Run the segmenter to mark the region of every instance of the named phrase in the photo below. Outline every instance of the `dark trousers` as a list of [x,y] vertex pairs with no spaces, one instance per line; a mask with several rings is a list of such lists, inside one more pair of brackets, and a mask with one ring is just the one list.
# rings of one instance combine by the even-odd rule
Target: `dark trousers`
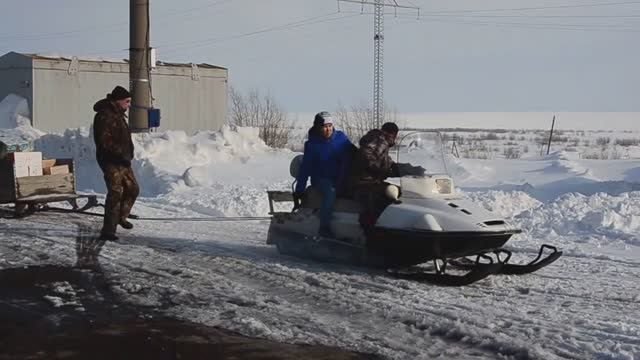
[[353,198],[360,203],[363,208],[363,212],[360,214],[359,221],[363,228],[368,229],[373,228],[378,218],[387,206],[392,202],[385,194],[385,190],[389,183],[383,182],[381,183],[373,183],[359,184],[355,189]]
[[130,166],[107,164],[102,168],[107,189],[107,195],[105,205],[105,213],[102,234],[115,234],[117,226],[120,222],[126,220],[139,193],[139,187],[132,170]]
[[336,198],[336,191],[333,183],[331,180],[323,178],[319,178],[311,185],[315,188],[320,192],[322,196],[322,200],[319,214],[320,222],[320,229],[330,229],[331,219],[334,206]]

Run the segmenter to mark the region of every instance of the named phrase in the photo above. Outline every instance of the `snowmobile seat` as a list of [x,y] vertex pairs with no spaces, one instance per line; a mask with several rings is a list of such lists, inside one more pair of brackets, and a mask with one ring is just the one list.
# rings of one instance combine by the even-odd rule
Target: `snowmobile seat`
[[[306,188],[304,196],[300,207],[316,209],[320,208],[322,201],[322,197],[319,191],[313,188],[313,185]],[[348,198],[342,198],[338,197],[334,205],[334,212],[339,212],[358,213],[362,212],[362,206],[356,201],[352,199]]]

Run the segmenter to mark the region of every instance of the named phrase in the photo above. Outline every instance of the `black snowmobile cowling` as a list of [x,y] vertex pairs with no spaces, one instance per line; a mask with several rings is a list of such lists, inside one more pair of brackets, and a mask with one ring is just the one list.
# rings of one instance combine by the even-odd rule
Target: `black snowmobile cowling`
[[[293,199],[289,192],[268,192],[272,213],[272,218],[266,243],[276,245],[281,253],[319,260],[393,269],[395,275],[406,277],[405,271],[402,275],[394,270],[433,261],[435,271],[431,274],[420,273],[419,278],[444,285],[464,285],[495,273],[505,272],[519,274],[534,271],[554,261],[562,254],[553,247],[544,244],[535,260],[525,265],[507,264],[512,254],[501,247],[514,235],[521,232],[504,220],[456,193],[453,180],[446,172],[419,176],[404,176],[399,179],[400,197],[385,209],[378,218],[373,228],[364,231],[359,222],[360,204],[350,199],[336,199],[331,226],[336,237],[332,239],[318,237],[319,219],[317,215],[321,200],[319,194],[311,187],[307,188],[302,203],[289,212],[273,212],[273,202]],[[424,138],[412,141],[413,147],[402,147],[402,140],[397,152],[406,151],[415,158],[419,158],[420,150],[425,144]],[[470,270],[466,275],[460,276],[445,274],[448,264]],[[293,176],[300,161],[299,156],[292,161],[290,172]],[[553,250],[549,256],[542,258],[543,249]],[[469,256],[476,258],[470,261],[452,261]],[[433,147],[428,147],[429,155],[433,159]],[[411,273],[409,278],[416,278],[415,274]],[[388,194],[398,194],[389,190]]]

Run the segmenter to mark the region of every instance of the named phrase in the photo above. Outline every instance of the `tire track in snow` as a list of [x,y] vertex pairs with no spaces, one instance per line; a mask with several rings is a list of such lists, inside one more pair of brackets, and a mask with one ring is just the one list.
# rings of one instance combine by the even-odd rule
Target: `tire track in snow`
[[[257,273],[255,272],[247,274],[248,275],[243,277],[251,279],[258,277],[260,281],[269,283],[269,281],[273,282],[273,279],[270,277],[266,277],[263,275],[267,272],[263,269],[259,269]],[[246,269],[246,265],[242,265],[241,267],[235,267],[230,273],[236,273],[239,271]],[[224,263],[218,264],[212,268],[217,269],[223,266],[227,266],[230,262],[226,260],[222,262]],[[370,317],[370,309],[366,309],[367,317]],[[444,314],[441,312],[439,312],[438,316],[442,316]],[[326,297],[323,293],[318,297]],[[367,298],[370,297],[375,294],[368,294]],[[299,283],[301,279],[294,280]],[[459,310],[459,309],[454,307],[454,310]],[[395,301],[395,299],[391,299],[391,301]],[[285,280],[290,282],[290,279]],[[300,300],[298,297],[296,300]],[[371,322],[368,319],[367,322]],[[332,291],[335,293],[335,290]],[[384,320],[386,321],[386,317]],[[262,276],[262,278],[259,277]]]
[[[264,246],[265,225],[240,226],[231,224],[193,227],[179,238],[166,237],[172,233],[170,224],[162,224],[140,232],[153,235],[138,240],[135,231],[121,243],[103,248],[100,260],[118,278],[145,283],[152,289],[149,294],[127,294],[137,301],[142,297],[173,297],[175,303],[169,311],[214,325],[232,325],[237,329],[294,341],[311,341],[376,352],[392,358],[415,357],[442,354],[485,357],[501,354],[518,358],[593,357],[599,354],[615,354],[615,345],[605,345],[607,341],[622,343],[626,352],[637,351],[640,325],[636,319],[626,319],[611,315],[627,313],[635,300],[615,285],[632,285],[638,274],[629,268],[617,269],[614,262],[564,258],[540,273],[522,277],[495,277],[470,287],[451,289],[387,278],[355,268],[302,261],[278,255],[273,248]],[[25,224],[33,224],[34,231],[50,230],[44,238],[28,240],[34,247],[23,251],[62,251],[55,256],[68,261],[73,260],[72,242],[74,231],[49,221],[29,219]],[[240,323],[244,317],[259,319],[264,328]],[[302,335],[284,330],[275,334],[269,330],[296,328]],[[569,274],[567,278],[549,275],[552,270]],[[33,237],[26,227],[19,236]],[[545,306],[558,314],[545,313]],[[215,316],[207,317],[206,312],[214,312]],[[598,292],[590,289],[599,287],[604,290]],[[622,330],[617,324],[627,324]]]
[[[553,319],[551,319],[550,326],[545,326],[548,328],[553,329],[554,327]],[[589,337],[584,340],[586,342],[590,342],[595,339],[593,337]],[[532,303],[535,307],[539,307],[541,303],[537,302]],[[605,338],[607,336],[611,337],[611,333],[609,332],[604,332]],[[460,310],[460,308],[454,307],[451,311],[455,311]],[[520,321],[522,320],[518,318],[514,318],[514,321]],[[440,312],[435,315],[439,316],[444,315]],[[543,293],[547,290],[540,290],[540,293]],[[252,276],[253,276],[257,275],[255,273],[253,274],[248,274]],[[604,304],[604,306],[608,306],[610,304]],[[597,334],[599,335],[596,337],[596,341],[598,336],[603,334]],[[535,321],[540,322],[540,319]],[[269,279],[262,279],[264,281]],[[544,328],[544,324],[540,324],[543,326]],[[235,270],[238,271],[237,267]],[[566,295],[571,295],[569,294],[563,294]],[[563,295],[562,293],[559,295]],[[601,299],[599,299],[599,303]],[[518,278],[521,279],[523,278]]]

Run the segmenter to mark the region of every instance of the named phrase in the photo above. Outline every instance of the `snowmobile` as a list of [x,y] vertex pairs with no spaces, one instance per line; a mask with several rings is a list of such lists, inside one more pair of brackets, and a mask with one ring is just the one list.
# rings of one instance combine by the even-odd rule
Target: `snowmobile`
[[[493,274],[526,274],[553,263],[563,253],[551,245],[542,245],[536,258],[527,264],[510,264],[512,252],[502,247],[510,238],[521,231],[485,209],[476,205],[456,192],[453,180],[448,172],[440,133],[432,131],[419,131],[404,135],[394,149],[398,164],[420,165],[430,173],[422,175],[405,175],[390,181],[398,184],[388,186],[386,192],[391,201],[378,218],[373,228],[365,230],[358,221],[362,209],[360,203],[348,198],[338,198],[335,203],[331,225],[335,238],[318,237],[319,219],[317,215],[321,202],[320,194],[311,187],[307,187],[302,201],[289,211],[275,211],[278,202],[293,201],[292,191],[268,191],[271,220],[266,243],[275,245],[281,254],[332,262],[337,262],[386,269],[389,274],[400,278],[420,280],[443,285],[467,285]],[[290,172],[295,179],[300,165],[302,154],[291,161]],[[419,265],[431,262],[433,266],[428,269]],[[543,258],[546,249],[551,252]]]

